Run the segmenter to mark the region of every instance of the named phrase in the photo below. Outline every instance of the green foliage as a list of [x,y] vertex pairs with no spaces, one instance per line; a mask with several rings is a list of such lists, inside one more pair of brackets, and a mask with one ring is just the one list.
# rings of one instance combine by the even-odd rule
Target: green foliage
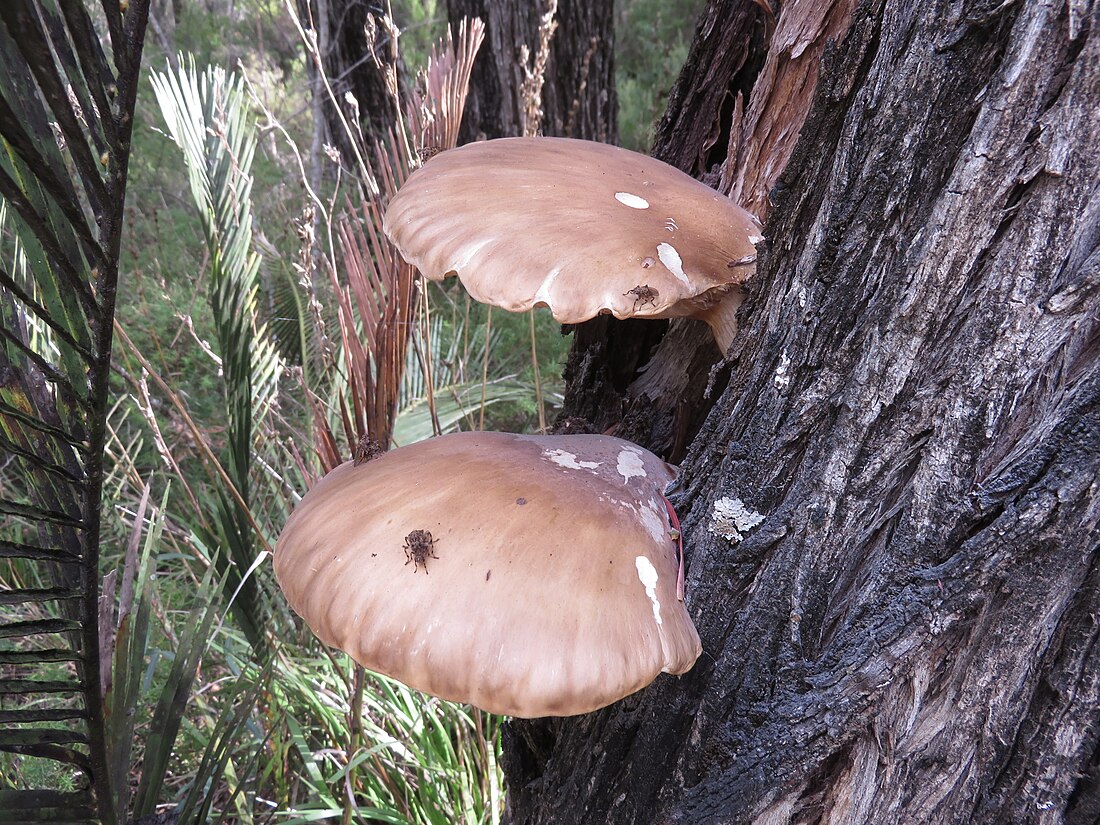
[[444,35],[447,23],[446,3],[437,0],[395,0],[392,4],[393,18],[402,33],[401,42],[402,54],[407,67],[421,67],[425,65],[432,46]]
[[243,578],[240,571],[248,570],[254,561],[251,520],[249,514],[252,443],[269,399],[276,392],[282,364],[264,326],[258,323],[257,300],[260,258],[253,245],[251,168],[256,145],[255,126],[240,79],[214,67],[198,75],[192,61],[177,73],[153,73],[153,85],[171,137],[181,149],[193,199],[199,213],[210,263],[210,300],[223,376],[227,433],[224,462],[231,489],[219,489],[217,498],[218,532],[207,537],[212,545],[229,547],[221,566],[234,590],[241,589],[234,603],[239,623],[254,647],[264,649],[262,601],[254,580]]
[[668,94],[686,58],[697,18],[703,7],[701,0],[617,0],[616,61],[615,79],[619,103],[619,130],[621,145],[634,151],[648,152],[652,144],[654,126],[664,111]]
[[[201,269],[209,276],[208,302],[193,301],[183,321],[208,310],[213,340],[205,357],[221,367],[217,384],[225,403],[190,405],[183,381],[166,382],[135,340],[158,341],[158,331],[123,337],[130,381],[151,438],[133,437],[112,458],[135,473],[145,459],[140,445],[151,441],[161,462],[176,470],[187,461],[164,426],[174,420],[188,430],[194,443],[189,464],[199,472],[180,474],[186,494],[173,497],[172,521],[183,529],[174,538],[183,564],[177,586],[203,567],[198,608],[189,594],[168,584],[167,600],[186,609],[187,622],[161,639],[171,667],[150,668],[148,691],[161,696],[148,723],[152,729],[133,813],[146,814],[163,800],[168,772],[189,780],[176,797],[181,822],[250,821],[264,812],[267,798],[304,819],[368,816],[395,822],[495,821],[501,806],[497,722],[446,703],[434,703],[426,715],[423,696],[388,681],[368,678],[344,660],[318,656],[319,643],[300,632],[273,586],[263,553],[251,548],[281,526],[297,491],[304,490],[316,465],[307,440],[299,437],[305,410],[287,395],[279,376],[295,361],[310,365],[309,392],[330,398],[347,392],[347,381],[321,343],[313,321],[333,327],[333,296],[318,284],[303,290],[304,280],[285,278],[278,301],[285,344],[276,348],[263,321],[260,247],[269,260],[310,260],[300,249],[274,250],[253,221],[252,162],[255,126],[238,81],[215,69],[199,74],[187,60],[181,70],[155,75],[153,84],[172,139],[179,148],[200,233],[191,238],[205,246]],[[443,407],[457,394],[473,394],[453,381],[454,327],[439,319],[417,349],[419,359],[440,360],[435,396]],[[413,431],[425,388],[412,381],[404,394]],[[322,210],[318,250],[333,249],[332,207]],[[321,677],[342,700],[317,702],[311,691]],[[198,697],[210,683],[222,686],[209,702]],[[515,383],[507,388],[513,398],[531,391]],[[200,674],[200,655],[214,672]],[[153,388],[134,375],[148,372]],[[490,401],[501,391],[491,386]]]

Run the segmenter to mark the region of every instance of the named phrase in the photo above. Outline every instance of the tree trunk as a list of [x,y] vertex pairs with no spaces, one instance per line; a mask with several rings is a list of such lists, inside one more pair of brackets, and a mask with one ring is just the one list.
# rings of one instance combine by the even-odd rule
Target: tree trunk
[[[843,19],[828,15],[847,4],[791,0],[774,19],[756,4],[712,1],[660,132],[659,152],[691,169],[711,168],[718,148],[768,159],[788,151],[758,115],[749,148],[736,133],[759,92],[794,106],[810,84],[800,140],[773,189],[766,174],[737,192],[768,191],[765,250],[724,369],[729,379],[688,450],[674,502],[680,514],[688,557],[688,603],[703,640],[704,656],[684,678],[660,677],[650,688],[600,712],[568,719],[509,723],[505,758],[511,822],[1094,823],[1100,810],[1100,359],[1100,17],[1096,2],[863,2]],[[591,416],[598,391],[629,406],[629,365],[615,354],[643,359],[628,327],[601,321],[586,350],[574,353],[567,416]],[[706,378],[661,355],[663,342],[645,375],[650,386],[684,386],[681,404],[697,415]],[[775,40],[786,16],[810,10],[837,42],[808,61],[801,38]],[[735,499],[764,521],[736,532],[715,523],[715,502]],[[692,105],[711,129],[693,131]],[[712,176],[735,189],[728,167]]]
[[[332,91],[331,98],[316,76],[315,67],[310,62],[310,75],[326,128],[328,142],[339,150],[345,168],[354,170],[356,154],[347,130],[358,126],[368,143],[372,136],[385,136],[396,122],[396,105],[391,92],[387,87],[387,74],[391,72],[397,82],[404,82],[400,75],[403,71],[386,19],[386,3],[381,0],[296,0],[303,25],[311,25],[316,34],[323,65]],[[342,110],[337,110],[332,98],[337,101]],[[349,93],[355,99],[353,104],[347,99]]]
[[[617,140],[616,112],[617,106],[614,83],[614,19],[612,2],[593,3],[582,0],[558,0],[554,19],[558,25],[550,43],[550,51],[541,98],[541,134],[613,142]],[[447,0],[448,17],[453,27],[465,16],[480,17],[487,25],[486,42],[478,56],[473,73],[460,142],[525,134],[526,120],[522,89],[525,77],[522,49],[526,45],[529,54],[526,64],[529,70],[539,49],[541,20],[546,4],[519,0]]]

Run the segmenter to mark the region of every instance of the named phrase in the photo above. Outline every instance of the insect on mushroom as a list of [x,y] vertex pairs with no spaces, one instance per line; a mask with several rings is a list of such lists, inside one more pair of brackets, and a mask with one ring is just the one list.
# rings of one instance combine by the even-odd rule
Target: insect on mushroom
[[427,565],[427,558],[439,559],[434,552],[434,540],[430,531],[417,529],[411,532],[405,538],[405,543],[403,547],[407,559],[405,566],[410,563],[414,563],[414,575],[418,568],[423,568],[426,575],[428,574]]
[[367,435],[363,435],[359,440],[353,452],[353,458],[354,466],[358,466],[377,457],[383,453],[383,451],[377,441]]
[[636,311],[641,306],[651,305],[655,306],[659,293],[657,289],[649,286],[648,284],[641,284],[627,291],[624,295],[633,295],[635,299],[633,310]]

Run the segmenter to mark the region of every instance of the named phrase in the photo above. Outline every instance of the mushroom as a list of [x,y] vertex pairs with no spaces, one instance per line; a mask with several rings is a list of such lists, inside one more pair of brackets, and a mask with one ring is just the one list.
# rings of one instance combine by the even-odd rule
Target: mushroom
[[631,442],[601,435],[527,436],[486,432],[453,434],[399,448],[360,465],[345,463],[319,481],[295,508],[275,547],[274,570],[289,602],[322,641],[343,650],[364,666],[436,696],[519,717],[563,716],[589,712],[643,688],[662,671],[677,675],[690,669],[702,650],[699,637],[676,591],[677,559],[663,492],[675,469]]
[[562,138],[503,138],[470,144],[438,154],[412,175],[388,205],[384,228],[405,259],[434,281],[456,274],[476,300],[517,312],[545,305],[561,323],[578,323],[608,312],[616,317],[694,317],[708,322],[723,353],[736,333],[736,312],[742,297],[739,286],[755,272],[756,244],[762,240],[760,224],[752,215],[719,193],[677,169],[651,157],[601,143]]

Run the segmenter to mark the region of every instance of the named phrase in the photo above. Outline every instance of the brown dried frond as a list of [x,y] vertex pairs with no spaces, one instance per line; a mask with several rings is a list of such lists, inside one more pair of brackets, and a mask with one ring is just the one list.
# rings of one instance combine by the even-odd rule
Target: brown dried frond
[[456,44],[449,33],[432,48],[426,67],[420,74],[407,114],[416,139],[418,151],[441,151],[457,146],[459,129],[468,93],[470,78],[476,54],[485,35],[485,24],[478,18],[467,18],[460,22]]
[[[327,261],[327,270],[336,300],[343,361],[340,366],[346,377],[348,395],[336,401],[346,440],[352,446],[366,437],[388,449],[417,306],[416,270],[403,260],[381,230],[386,204],[420,161],[421,152],[452,148],[456,143],[474,59],[486,31],[480,20],[462,21],[455,43],[450,34],[434,48],[422,78],[422,89],[416,90],[406,105],[398,105],[399,121],[383,138],[373,141],[365,154],[378,183],[378,196],[365,199],[358,209],[349,199],[336,223],[336,261]],[[340,459],[327,417],[319,414],[314,404],[323,464]],[[399,33],[385,18],[376,24],[388,28],[393,43]],[[396,82],[389,91],[399,104]]]

